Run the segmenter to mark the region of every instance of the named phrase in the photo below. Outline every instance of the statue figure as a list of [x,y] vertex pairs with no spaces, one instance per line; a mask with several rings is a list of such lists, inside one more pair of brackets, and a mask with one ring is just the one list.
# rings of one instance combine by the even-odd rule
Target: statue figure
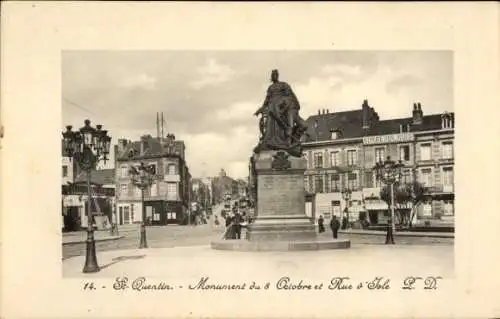
[[299,116],[300,105],[298,99],[289,85],[285,82],[279,81],[279,75],[278,70],[272,70],[271,77],[272,84],[269,86],[265,100],[263,104],[254,114],[256,116],[261,115],[259,126],[261,135],[259,143],[253,152],[257,153],[263,150],[286,150],[291,156],[299,157],[302,155],[301,142],[301,138],[307,130],[307,123]]

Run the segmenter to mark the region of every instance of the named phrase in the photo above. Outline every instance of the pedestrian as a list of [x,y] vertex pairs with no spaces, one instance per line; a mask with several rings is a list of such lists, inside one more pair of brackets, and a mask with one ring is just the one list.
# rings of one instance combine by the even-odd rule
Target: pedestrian
[[220,222],[217,215],[215,215],[214,218],[214,223],[215,227],[218,227],[220,224]]
[[325,232],[324,221],[324,219],[322,215],[321,214],[318,220],[318,229],[319,233]]
[[233,225],[235,237],[235,239],[241,239],[241,228],[242,228],[241,224],[243,221],[241,215],[238,213],[236,213],[233,219]]
[[333,235],[333,238],[336,239],[338,238],[338,230],[340,227],[340,223],[337,218],[338,217],[334,215],[330,223],[330,227],[332,231]]
[[347,229],[348,225],[347,217],[345,215],[342,219],[342,229],[345,229],[343,230]]

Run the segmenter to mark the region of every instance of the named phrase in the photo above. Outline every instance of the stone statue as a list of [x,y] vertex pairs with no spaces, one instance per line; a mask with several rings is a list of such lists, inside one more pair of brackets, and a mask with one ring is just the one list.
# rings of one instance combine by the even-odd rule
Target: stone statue
[[259,126],[261,135],[259,143],[254,150],[255,153],[265,150],[282,150],[287,151],[291,156],[299,157],[302,155],[301,138],[305,133],[307,129],[307,123],[299,116],[300,105],[298,100],[290,86],[285,82],[279,81],[279,75],[278,70],[273,70],[271,74],[271,79],[272,83],[267,90],[267,95],[263,104],[254,114],[256,116],[261,115]]

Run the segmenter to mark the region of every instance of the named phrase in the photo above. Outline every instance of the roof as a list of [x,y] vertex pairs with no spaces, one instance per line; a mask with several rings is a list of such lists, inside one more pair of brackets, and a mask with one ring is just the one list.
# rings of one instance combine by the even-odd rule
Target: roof
[[[367,131],[367,135],[376,135],[395,134],[400,133],[400,125],[406,128],[409,123],[410,127],[409,132],[417,132],[434,130],[438,130],[442,128],[442,114],[438,114],[424,115],[423,118],[422,124],[416,125],[412,125],[412,117],[378,121],[376,124],[371,126]],[[452,112],[447,114],[453,114]]]
[[349,111],[314,115],[309,117],[306,121],[308,126],[306,142],[321,141],[331,140],[331,131],[338,130],[340,133],[339,139],[356,138],[366,136],[393,134],[401,133],[401,125],[406,129],[410,125],[410,132],[420,132],[425,131],[438,130],[442,128],[442,115],[447,114],[453,117],[455,113],[444,113],[425,115],[423,117],[422,123],[418,125],[412,125],[413,117],[383,120],[376,120],[372,121],[369,128],[364,131],[363,126],[362,109]]
[[[91,174],[91,183],[94,184],[102,185],[113,184],[115,183],[115,169],[102,169],[100,170],[93,170]],[[86,182],[87,180],[87,173],[85,172],[80,173],[75,180],[75,183],[79,183]]]
[[[150,137],[140,141],[135,141],[128,143],[122,151],[117,157],[117,161],[124,160],[129,160],[128,154],[132,151],[137,155],[133,158],[143,157],[147,158],[175,156],[183,158],[184,148],[184,142],[179,140],[163,139],[163,141],[157,138]],[[144,151],[141,155],[141,143],[145,143],[144,147]]]
[[354,138],[363,136],[362,121],[362,109],[349,111],[339,112],[323,114],[310,116],[306,121],[308,126],[307,135],[306,142],[315,141],[330,140],[331,136],[331,130],[340,130],[342,138]]

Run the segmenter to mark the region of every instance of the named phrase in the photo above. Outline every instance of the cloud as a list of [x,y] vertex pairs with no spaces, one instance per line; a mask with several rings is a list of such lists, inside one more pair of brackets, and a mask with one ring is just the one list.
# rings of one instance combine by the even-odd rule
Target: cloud
[[139,88],[147,90],[154,90],[156,87],[156,78],[148,75],[146,74],[141,74],[133,76],[126,78],[123,82],[122,80],[121,86],[127,88]]
[[215,115],[218,120],[225,121],[243,120],[244,121],[250,119],[253,114],[259,107],[259,102],[237,102],[232,104],[226,108],[222,108],[216,111]]
[[215,86],[224,83],[228,81],[233,77],[235,73],[231,66],[219,64],[215,59],[211,58],[206,60],[205,65],[197,69],[197,74],[199,78],[195,80],[190,83],[190,87],[196,90],[198,90],[207,86]]
[[406,74],[395,78],[387,83],[386,88],[387,92],[390,93],[397,93],[399,90],[404,89],[410,89],[419,85],[420,85],[421,82],[419,78],[413,75]]

